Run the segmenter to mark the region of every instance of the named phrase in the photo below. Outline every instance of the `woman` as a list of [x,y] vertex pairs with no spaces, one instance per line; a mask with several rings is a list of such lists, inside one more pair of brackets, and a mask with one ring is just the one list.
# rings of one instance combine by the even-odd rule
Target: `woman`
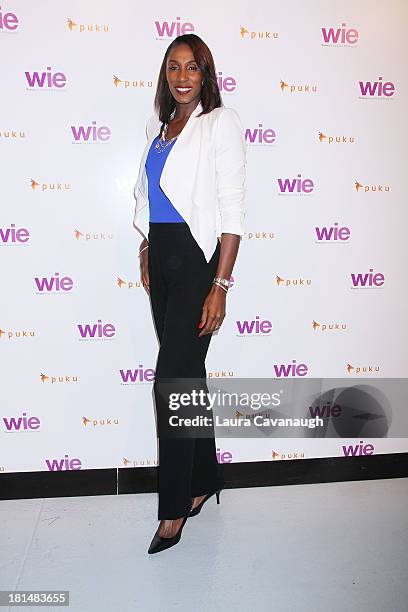
[[220,490],[224,483],[219,473],[213,429],[206,437],[172,437],[169,433],[169,397],[160,385],[163,380],[181,380],[185,387],[186,382],[201,380],[205,389],[206,370],[205,361],[212,333],[220,328],[226,314],[226,297],[241,238],[243,234],[246,149],[242,126],[235,110],[223,106],[217,82],[213,58],[207,45],[195,34],[187,34],[175,38],[166,50],[160,71],[155,99],[155,113],[148,121],[146,130],[147,142],[141,159],[138,179],[135,187],[136,209],[133,223],[143,238],[139,248],[141,281],[150,298],[155,326],[160,344],[154,386],[159,447],[158,487],[159,491],[158,528],[147,552],[153,554],[178,543],[187,517],[198,514],[206,500],[216,493],[218,504]]

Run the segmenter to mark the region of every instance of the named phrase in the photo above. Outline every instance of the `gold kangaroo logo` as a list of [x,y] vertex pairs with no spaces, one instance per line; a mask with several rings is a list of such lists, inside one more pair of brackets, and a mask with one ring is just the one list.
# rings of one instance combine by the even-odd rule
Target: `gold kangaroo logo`
[[347,364],[347,372],[350,373],[354,368],[351,364]]
[[50,378],[48,377],[50,376],[44,375],[46,374],[42,374],[41,373],[40,378],[43,383]]
[[74,30],[72,29],[78,25],[69,18],[67,19],[68,27],[70,30],[70,31]]
[[34,179],[31,179],[31,187],[33,190],[37,187],[39,186],[39,182],[38,184]]
[[122,84],[122,80],[120,79],[115,75],[114,75],[113,79],[114,85],[117,87],[121,82]]
[[278,275],[276,275],[276,281],[277,285],[280,285],[283,281],[284,283],[284,279],[282,278]]
[[82,233],[78,230],[75,229],[74,232],[75,237],[78,239],[82,236],[83,236],[83,233]]
[[126,282],[120,278],[118,276],[117,281],[119,288],[123,288],[121,287],[126,284]]
[[313,320],[313,321],[312,325],[314,330],[316,330],[319,326],[320,328],[320,324]]
[[249,32],[245,27],[241,26],[240,30],[240,34],[242,38],[243,38],[245,34],[249,34]]
[[364,186],[357,181],[355,181],[355,188],[358,193],[359,189],[363,187]]
[[84,416],[83,418],[82,416],[82,421],[85,426],[89,423],[91,422],[89,418],[88,420],[88,418]]
[[288,83],[287,85],[282,79],[280,82],[280,87],[282,91],[283,91],[285,87],[288,87]]
[[328,137],[326,136],[321,132],[319,132],[319,141],[322,142],[324,138],[325,139]]

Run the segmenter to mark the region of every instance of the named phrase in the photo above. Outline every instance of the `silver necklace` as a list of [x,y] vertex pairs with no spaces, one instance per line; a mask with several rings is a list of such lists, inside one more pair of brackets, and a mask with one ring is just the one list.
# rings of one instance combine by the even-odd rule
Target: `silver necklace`
[[[163,128],[161,136],[157,141],[155,145],[155,147],[158,153],[161,153],[166,150],[168,146],[174,142],[177,138],[177,136],[174,137],[168,140],[165,139],[168,129],[168,123],[166,123]],[[170,116],[169,122],[173,119],[175,115],[176,110],[175,108]]]

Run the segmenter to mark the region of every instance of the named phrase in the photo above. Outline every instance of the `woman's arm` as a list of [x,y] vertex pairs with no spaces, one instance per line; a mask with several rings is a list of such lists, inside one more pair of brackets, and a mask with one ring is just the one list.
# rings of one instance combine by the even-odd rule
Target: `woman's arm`
[[[230,279],[236,260],[241,238],[244,232],[245,204],[245,183],[246,147],[243,129],[237,113],[232,109],[225,108],[221,114],[218,122],[215,152],[217,191],[221,222],[221,245],[216,277]],[[213,332],[221,326],[226,314],[226,290],[214,283],[203,305],[202,316],[199,325],[200,331],[199,336]]]

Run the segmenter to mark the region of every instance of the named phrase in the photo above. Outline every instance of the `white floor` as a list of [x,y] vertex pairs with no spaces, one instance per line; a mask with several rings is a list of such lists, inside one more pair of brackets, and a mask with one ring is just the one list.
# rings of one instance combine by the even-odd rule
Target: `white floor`
[[[0,502],[0,590],[70,590],[70,607],[45,607],[44,610],[68,610],[72,612],[185,611],[352,612],[408,612],[408,479],[384,480],[223,490],[218,507],[214,497],[205,505],[200,515],[189,519],[184,528],[181,541],[174,548],[149,556],[147,549],[157,525],[157,494],[146,494],[4,501]],[[20,606],[8,610],[27,610]]]

